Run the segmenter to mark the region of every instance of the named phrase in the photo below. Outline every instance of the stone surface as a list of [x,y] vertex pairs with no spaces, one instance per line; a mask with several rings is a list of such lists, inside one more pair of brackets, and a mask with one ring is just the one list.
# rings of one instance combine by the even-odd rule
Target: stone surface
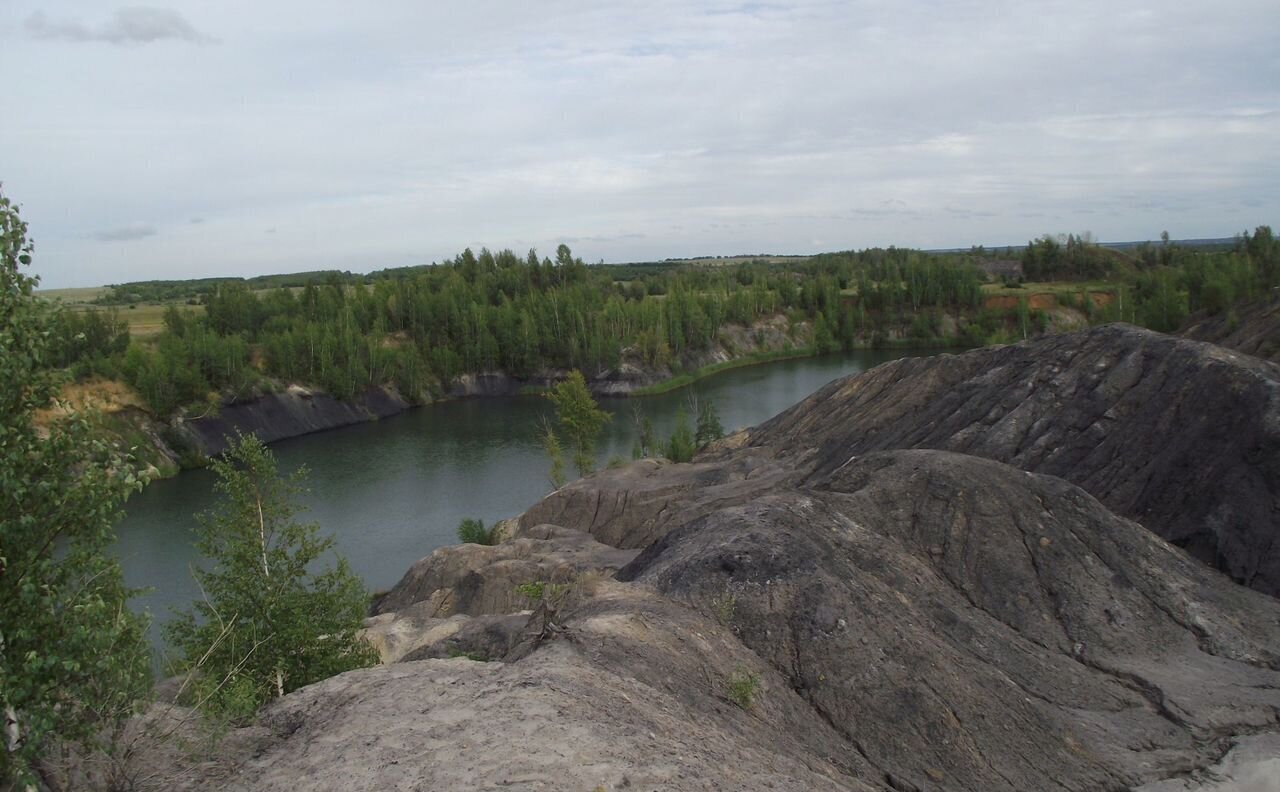
[[190,445],[206,456],[215,456],[225,449],[227,437],[233,437],[238,432],[256,434],[264,443],[391,416],[407,410],[411,405],[398,394],[388,389],[372,388],[350,401],[339,400],[325,393],[291,385],[284,392],[267,394],[221,406],[214,414],[181,422],[176,428]]
[[[1265,790],[1280,755],[1280,600],[1241,586],[1116,512],[1116,503],[1147,504],[1159,515],[1155,486],[1205,520],[1227,512],[1223,480],[1240,484],[1240,515],[1274,500],[1280,479],[1256,474],[1270,469],[1275,366],[1214,348],[1114,327],[1031,345],[889,366],[841,382],[750,434],[707,451],[695,465],[640,462],[578,481],[532,507],[501,546],[446,548],[424,559],[379,603],[369,628],[407,651],[397,663],[338,676],[282,698],[251,729],[235,730],[208,781],[186,771],[162,774],[174,789],[442,789],[911,790],[937,792],[1040,790]],[[1041,471],[1066,458],[1110,463],[1081,477],[1103,494]],[[534,580],[564,581],[563,595],[536,603],[512,595],[515,585]],[[1191,459],[1164,422],[1172,420],[1204,447],[1197,459],[1214,474],[1187,470]],[[878,450],[868,445],[921,445],[936,437],[979,454],[924,448]],[[503,661],[420,659],[458,653]],[[1091,457],[1080,434],[1106,453]],[[1013,464],[985,458],[1004,450]]]
[[1181,773],[1216,759],[1225,738],[1276,726],[1280,706],[1280,602],[1233,584],[1059,478],[1031,475],[999,463],[938,451],[899,451],[868,454],[834,472],[695,519],[671,531],[618,574],[706,612],[728,608],[735,633],[876,768],[916,787],[963,790],[1124,788],[1155,774]]
[[1184,340],[1125,325],[1108,325],[1088,331],[958,355],[903,359],[836,381],[752,431],[750,443],[790,457],[811,457],[816,474],[829,473],[862,453],[897,448],[930,448],[957,451],[1006,462],[1024,470],[1059,476],[1079,485],[1119,514],[1132,519],[1245,584],[1275,595],[1280,589],[1280,366],[1212,345]]
[[1226,313],[1211,317],[1193,317],[1180,332],[1183,337],[1204,341],[1208,341],[1280,364],[1280,293],[1273,292],[1272,296],[1235,307]]
[[602,544],[583,531],[551,525],[536,525],[520,529],[515,539],[493,546],[467,544],[443,547],[416,563],[393,588],[376,602],[372,610],[375,615],[403,610],[416,605],[427,617],[442,618],[457,614],[475,615],[508,613],[528,607],[528,600],[516,590],[523,584],[540,581],[558,583],[569,581],[586,572],[611,573],[633,559],[637,551],[620,549]]

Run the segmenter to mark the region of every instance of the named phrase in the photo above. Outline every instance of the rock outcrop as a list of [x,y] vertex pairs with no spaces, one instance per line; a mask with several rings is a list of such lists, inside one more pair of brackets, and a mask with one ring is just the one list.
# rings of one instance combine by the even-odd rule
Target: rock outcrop
[[[531,508],[499,547],[467,545],[434,552],[379,602],[367,629],[398,662],[339,676],[282,698],[224,756],[216,788],[265,790],[474,788],[968,791],[1190,789],[1216,772],[1266,780],[1280,749],[1280,600],[1237,584],[1117,511],[1169,517],[1150,486],[1183,487],[1165,495],[1207,520],[1259,511],[1280,490],[1280,478],[1249,473],[1274,467],[1274,367],[1202,345],[1118,327],[933,361],[901,361],[834,384],[790,412],[684,466],[645,461],[577,481]],[[1077,482],[1042,471],[1067,459],[1098,468]],[[1208,472],[1187,472],[1188,448],[1166,435],[1182,424]],[[515,595],[514,586],[535,580],[548,584],[540,599]],[[1243,499],[1232,507],[1218,489],[1227,482]],[[936,436],[965,450],[927,448]],[[975,383],[985,376],[991,389],[984,402]]]
[[960,355],[895,360],[864,374],[835,381],[751,432],[749,444],[807,460],[816,475],[827,475],[858,455],[880,450],[918,447],[951,450],[1006,462],[1024,470],[1059,476],[1081,486],[1118,514],[1131,518],[1247,585],[1280,595],[1280,367],[1210,344],[1188,341],[1125,325],[1109,325],[1078,333]]
[[1209,317],[1193,316],[1179,333],[1186,338],[1211,342],[1280,364],[1280,293],[1274,292],[1272,296],[1235,306],[1224,314]]
[[339,400],[328,394],[294,385],[278,393],[265,394],[223,405],[213,414],[180,422],[174,428],[188,445],[207,457],[217,455],[225,449],[227,437],[234,437],[237,432],[256,434],[259,439],[268,443],[283,439],[387,417],[407,410],[411,405],[395,391],[383,388],[371,388],[350,401]]

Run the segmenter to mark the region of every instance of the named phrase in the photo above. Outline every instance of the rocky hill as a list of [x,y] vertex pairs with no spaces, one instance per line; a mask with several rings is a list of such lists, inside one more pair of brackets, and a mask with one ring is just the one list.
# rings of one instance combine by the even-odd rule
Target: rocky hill
[[860,454],[886,449],[927,448],[951,450],[1002,461],[1028,471],[1059,476],[1080,486],[1118,514],[1132,519],[1249,586],[1276,595],[1280,589],[1280,366],[1209,344],[1188,341],[1125,325],[1107,325],[1084,332],[961,355],[897,360],[860,376],[836,381],[751,432],[749,442],[804,461],[818,475],[828,475]]
[[1210,317],[1193,317],[1179,334],[1192,339],[1212,342],[1280,364],[1280,293],[1271,297],[1237,305],[1225,313]]
[[[1277,528],[1276,367],[1202,344],[1112,327],[1000,349],[893,364],[837,382],[772,421],[684,466],[646,460],[580,480],[551,495],[509,525],[501,545],[445,547],[419,562],[376,606],[368,631],[389,664],[336,677],[282,698],[254,727],[233,732],[214,762],[173,762],[160,777],[166,788],[317,789],[1127,790],[1272,788],[1280,773],[1280,601],[1238,584],[1154,534],[1214,535],[1223,554]],[[1270,567],[1259,563],[1249,580],[1274,581]],[[1259,523],[1236,540],[1229,529]]]

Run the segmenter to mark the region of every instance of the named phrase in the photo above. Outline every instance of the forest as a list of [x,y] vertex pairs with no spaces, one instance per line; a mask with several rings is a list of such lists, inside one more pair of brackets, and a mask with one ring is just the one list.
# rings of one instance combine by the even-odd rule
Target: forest
[[[1280,283],[1280,244],[1265,226],[1239,235],[1230,249],[1212,251],[1164,242],[1121,253],[1076,236],[1042,237],[1019,249],[940,254],[890,247],[818,255],[804,261],[703,266],[670,262],[641,266],[587,265],[562,244],[553,258],[469,249],[442,263],[356,275],[334,271],[250,279],[154,282],[116,286],[102,301],[110,306],[141,297],[170,300],[159,335],[132,339],[116,308],[62,312],[53,359],[81,376],[98,375],[128,381],[158,415],[278,381],[308,383],[347,399],[370,387],[391,384],[412,400],[428,400],[460,374],[497,370],[522,378],[542,369],[581,370],[589,377],[616,367],[625,355],[645,366],[679,369],[684,352],[709,347],[726,323],[747,326],[762,318],[783,314],[793,323],[809,322],[814,353],[903,341],[971,346],[1016,340],[1047,328],[1048,317],[1019,296],[1010,307],[990,306],[984,296],[997,272],[1019,263],[1022,278],[1002,277],[1006,293],[1018,294],[1022,279],[1066,284],[1065,299],[1094,322],[1121,320],[1171,332],[1192,312],[1223,313],[1237,301],[1257,297]],[[941,328],[943,314],[959,318],[959,328],[948,336]],[[1096,303],[1089,295],[1100,290],[1115,298]]]

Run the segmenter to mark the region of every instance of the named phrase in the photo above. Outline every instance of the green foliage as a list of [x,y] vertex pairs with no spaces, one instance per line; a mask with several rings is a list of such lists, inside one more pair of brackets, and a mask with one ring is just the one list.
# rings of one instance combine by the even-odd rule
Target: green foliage
[[[1200,249],[1165,243],[1126,254],[1094,244],[1085,236],[1042,237],[1020,250],[934,254],[894,247],[823,254],[801,261],[772,264],[757,260],[720,268],[673,263],[629,266],[586,266],[565,247],[552,259],[470,249],[436,266],[403,268],[362,275],[329,271],[259,278],[134,284],[116,287],[111,302],[127,297],[199,300],[204,315],[167,310],[161,335],[121,354],[118,321],[105,314],[82,318],[95,326],[57,333],[60,363],[81,373],[121,373],[159,413],[207,399],[210,392],[243,391],[265,376],[316,386],[347,399],[375,386],[394,385],[408,398],[427,399],[459,375],[496,370],[523,377],[545,367],[594,371],[615,368],[627,355],[651,368],[680,371],[692,351],[703,350],[725,337],[722,327],[784,314],[794,322],[810,321],[816,351],[885,345],[898,338],[933,341],[944,313],[965,321],[982,311],[984,275],[976,263],[1019,256],[1028,279],[1103,280],[1133,297],[1094,315],[1096,321],[1119,319],[1166,327],[1182,312],[1218,312],[1280,284],[1280,243],[1266,225],[1240,236],[1233,249]],[[1034,331],[1031,314],[1018,318],[1012,309],[987,337],[1016,338]],[[646,391],[659,392],[726,365],[718,364]],[[1172,283],[1145,280],[1166,271]]]
[[555,603],[562,599],[569,589],[569,584],[563,583],[552,583],[545,581],[539,580],[521,584],[516,587],[516,592],[530,601],[530,603],[535,605],[543,601]]
[[712,613],[721,625],[727,627],[731,626],[736,609],[736,597],[731,592],[727,591],[711,600],[710,605]]
[[599,408],[586,386],[584,377],[579,370],[573,370],[567,378],[548,391],[547,396],[555,405],[559,427],[573,449],[573,461],[580,475],[586,475],[593,471],[595,466],[595,446],[601,431],[612,416]]
[[839,350],[839,345],[831,326],[822,312],[818,311],[814,318],[813,343],[815,351],[820,354],[828,354]]
[[1094,243],[1087,234],[1080,236],[1069,234],[1064,238],[1047,235],[1028,243],[1022,254],[1023,276],[1030,281],[1087,280],[1108,277],[1116,271],[1115,254]]
[[125,496],[138,485],[122,459],[98,438],[89,418],[79,415],[52,422],[43,433],[34,423],[35,412],[52,406],[60,382],[49,368],[56,353],[50,345],[60,321],[57,312],[32,296],[36,280],[21,273],[18,267],[29,264],[32,250],[16,206],[0,193],[0,697],[5,730],[0,737],[0,787],[34,785],[34,767],[53,739],[102,748],[100,740],[127,717],[150,684],[149,658],[144,638],[145,621],[126,609],[127,591],[118,564],[108,551],[114,540],[113,526]]
[[731,702],[745,710],[750,709],[759,690],[760,684],[760,676],[740,666],[728,677],[726,693]]
[[666,445],[665,454],[672,462],[690,462],[697,448],[694,435],[689,425],[687,411],[682,407],[677,411],[675,428]]
[[130,332],[126,323],[114,309],[109,311],[91,310],[79,311],[65,310],[58,313],[53,328],[49,364],[59,367],[77,366],[81,374],[100,373],[114,374],[114,366],[107,363],[111,358],[122,356],[130,344]]
[[205,598],[165,627],[169,642],[181,652],[180,670],[198,670],[208,711],[238,713],[293,690],[341,672],[377,663],[377,653],[358,636],[369,595],[343,559],[317,572],[319,560],[333,548],[333,538],[320,538],[317,525],[294,522],[304,470],[285,478],[279,476],[274,456],[256,437],[240,435],[231,442],[224,458],[212,462],[221,499],[215,510],[199,516],[198,549],[213,562],[208,569],[194,571]]
[[724,436],[724,430],[720,421],[714,401],[707,399],[699,399],[695,437],[696,446],[702,447],[713,441],[720,439]]
[[549,421],[544,417],[541,424],[540,440],[551,463],[551,468],[549,472],[549,480],[555,490],[563,487],[566,482],[563,454],[559,440]]
[[463,518],[457,528],[457,535],[460,542],[482,545],[491,545],[495,543],[497,526],[496,522],[491,528],[486,528],[482,520],[471,518]]

